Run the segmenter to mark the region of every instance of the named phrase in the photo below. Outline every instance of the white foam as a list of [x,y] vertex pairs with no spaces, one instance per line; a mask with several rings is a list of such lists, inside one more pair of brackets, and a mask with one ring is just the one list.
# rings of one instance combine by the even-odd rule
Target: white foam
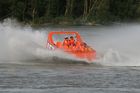
[[123,25],[108,27],[98,28],[91,34],[93,34],[93,38],[89,38],[95,41],[91,43],[95,48],[96,49],[98,58],[96,59],[97,63],[108,66],[140,66],[140,36],[139,38],[140,30],[140,25],[138,24],[123,24]]
[[17,61],[24,60],[24,61],[28,60],[43,59],[41,60],[46,59],[46,61],[51,57],[56,56],[62,58],[74,59],[73,57],[69,56],[66,54],[59,51],[57,51],[53,52],[46,49],[47,31],[45,30],[35,30],[30,27],[31,26],[25,25],[27,26],[19,25],[19,23],[14,20],[8,19],[7,18],[4,22],[0,23],[0,56],[0,62],[6,62],[3,60],[9,60],[9,61],[13,60]]

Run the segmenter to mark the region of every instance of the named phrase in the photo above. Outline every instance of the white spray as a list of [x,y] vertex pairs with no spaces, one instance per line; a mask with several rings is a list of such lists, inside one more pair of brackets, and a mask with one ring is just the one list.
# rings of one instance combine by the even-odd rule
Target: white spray
[[98,28],[92,32],[93,36],[93,37],[88,38],[93,40],[94,41],[90,43],[96,48],[97,52],[98,60],[97,58],[97,63],[108,66],[140,66],[140,32],[140,25],[138,24],[123,24],[121,25]]
[[62,52],[58,51],[53,52],[46,49],[47,31],[45,29],[35,30],[33,29],[29,26],[28,25],[24,26],[18,23],[16,20],[6,19],[4,22],[0,23],[0,57],[0,62],[12,62],[29,61],[38,59],[43,60],[47,61],[45,62],[51,61],[51,57],[57,56],[58,57],[64,58],[73,59],[73,57],[69,56],[66,54]]

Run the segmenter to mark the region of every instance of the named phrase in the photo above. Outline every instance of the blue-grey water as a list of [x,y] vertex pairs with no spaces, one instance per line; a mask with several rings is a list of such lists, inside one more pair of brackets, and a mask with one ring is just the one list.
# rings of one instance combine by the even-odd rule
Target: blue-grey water
[[[36,29],[34,29],[28,25],[24,26],[13,20],[8,19],[1,23],[0,24],[0,85],[0,93],[140,93],[140,40],[139,36],[140,32],[140,24],[123,24],[108,26],[99,26],[95,27],[87,26],[77,26],[61,27],[63,26],[51,27],[47,26]],[[77,59],[72,56],[65,53],[61,51],[50,51],[45,48],[48,32],[55,30],[64,31],[64,30],[77,31],[80,33],[85,42],[86,42],[91,46],[97,51],[97,58],[92,63],[88,64],[86,60]]]
[[0,67],[0,92],[3,93],[54,93],[139,93],[140,91],[140,68],[138,67],[106,67],[90,65],[80,64],[59,64],[55,63],[51,64],[42,63],[38,64],[23,65],[11,64],[1,64]]

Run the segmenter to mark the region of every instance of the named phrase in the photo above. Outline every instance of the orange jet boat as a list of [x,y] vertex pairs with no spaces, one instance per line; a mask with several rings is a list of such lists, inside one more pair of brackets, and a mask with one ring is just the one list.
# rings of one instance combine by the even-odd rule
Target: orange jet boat
[[[48,34],[48,38],[46,47],[50,50],[53,50],[58,49],[63,51],[76,57],[77,58],[82,59],[86,59],[90,62],[94,61],[96,57],[96,51],[85,43],[81,38],[80,34],[78,32],[74,32],[70,31],[69,32],[61,31],[58,32],[54,31],[56,32],[51,32]],[[63,40],[58,40],[59,38],[55,41],[53,38],[53,36],[57,36],[55,35],[61,35],[63,36]]]

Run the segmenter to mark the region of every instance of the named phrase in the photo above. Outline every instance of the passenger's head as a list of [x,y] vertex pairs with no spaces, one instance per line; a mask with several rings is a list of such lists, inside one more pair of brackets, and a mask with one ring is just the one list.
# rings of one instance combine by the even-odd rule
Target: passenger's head
[[81,45],[82,46],[86,47],[88,45],[84,42],[82,42]]
[[68,36],[67,36],[63,39],[68,40]]
[[74,39],[74,37],[72,36],[70,36],[70,39]]
[[87,44],[85,42],[83,43],[84,47],[87,47]]

